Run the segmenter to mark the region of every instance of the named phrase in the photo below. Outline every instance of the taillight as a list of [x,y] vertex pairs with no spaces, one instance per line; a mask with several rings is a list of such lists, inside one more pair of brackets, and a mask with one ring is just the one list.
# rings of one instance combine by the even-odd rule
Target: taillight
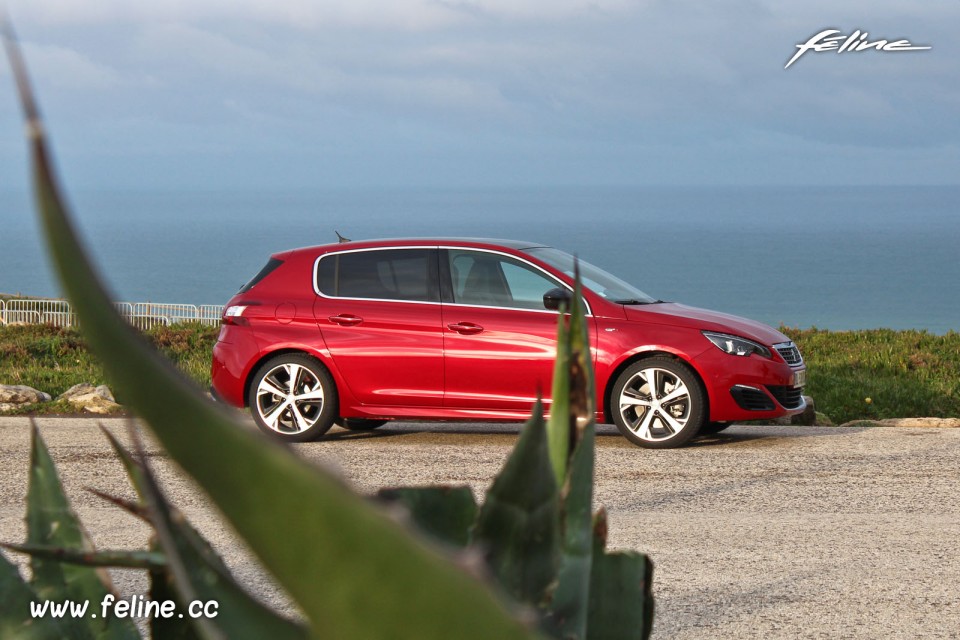
[[248,307],[245,305],[233,305],[226,308],[222,317],[222,323],[225,325],[247,325],[248,323],[247,319],[243,317],[243,313]]

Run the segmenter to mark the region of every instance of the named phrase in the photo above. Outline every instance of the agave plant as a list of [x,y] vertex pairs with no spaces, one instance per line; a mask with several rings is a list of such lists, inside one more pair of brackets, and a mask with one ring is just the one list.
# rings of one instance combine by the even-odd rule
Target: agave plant
[[[137,503],[106,497],[150,524],[155,534],[149,549],[138,551],[96,551],[69,506],[46,447],[34,428],[27,507],[27,541],[6,548],[30,554],[32,575],[28,583],[11,563],[0,556],[0,637],[57,638],[139,638],[129,618],[87,616],[59,620],[31,615],[30,602],[90,602],[94,609],[113,593],[103,567],[135,567],[149,572],[151,600],[218,602],[216,618],[151,618],[153,638],[531,638],[546,634],[561,638],[644,638],[652,626],[651,563],[643,554],[605,552],[606,516],[592,513],[594,438],[591,361],[578,282],[569,314],[560,314],[552,412],[546,425],[538,402],[515,447],[479,507],[466,487],[401,488],[380,491],[377,502],[358,496],[325,470],[307,463],[290,450],[241,425],[173,367],[113,310],[108,294],[80,242],[54,172],[39,113],[12,30],[6,26],[4,39],[25,114],[38,210],[54,264],[90,345],[114,385],[172,458],[200,486],[303,613],[302,620],[289,620],[257,602],[234,580],[207,543],[163,497],[143,457],[130,456],[111,436],[111,442],[139,495]],[[398,503],[410,512],[413,527],[392,518],[382,502]],[[274,534],[277,521],[296,522],[281,539]]]

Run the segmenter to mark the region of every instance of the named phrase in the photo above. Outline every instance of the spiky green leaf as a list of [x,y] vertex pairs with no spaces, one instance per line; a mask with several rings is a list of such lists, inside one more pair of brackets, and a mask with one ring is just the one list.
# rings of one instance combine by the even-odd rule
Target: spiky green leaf
[[651,591],[653,564],[646,555],[634,552],[616,552],[612,553],[595,553],[593,558],[587,640],[642,640],[650,637],[652,629],[654,610],[654,600]]
[[568,457],[570,453],[570,353],[570,338],[568,318],[562,307],[557,322],[557,344],[551,392],[550,414],[547,426],[548,443],[551,466],[556,484],[561,487],[566,477]]
[[523,426],[517,444],[486,494],[473,534],[473,542],[485,550],[488,565],[503,587],[519,601],[540,605],[547,589],[556,576],[560,546],[558,489],[551,469],[541,405],[538,400],[531,417]]
[[561,312],[558,321],[557,355],[555,360],[550,415],[548,428],[551,462],[558,485],[564,484],[568,462],[586,426],[594,423],[596,406],[592,354],[590,346],[590,326],[583,300],[578,261],[574,262],[574,290],[568,316]]
[[142,520],[149,522],[149,516],[144,506],[136,502],[108,494],[88,487],[87,491],[114,505],[136,517]]
[[646,555],[634,552],[609,552],[605,550],[607,531],[606,512],[601,509],[594,521],[593,547],[586,640],[643,640],[650,637],[654,616],[654,598],[652,594],[653,563]]
[[[167,640],[199,640],[203,637],[188,617],[181,618],[175,615],[171,617],[154,616],[150,621],[150,630],[151,638]],[[149,599],[155,602],[175,602],[178,611],[185,611],[188,603],[184,603],[174,586],[172,576],[167,571],[150,571],[150,580]]]
[[166,566],[166,560],[163,554],[146,551],[128,550],[99,550],[87,551],[78,549],[28,544],[1,544],[4,548],[29,555],[33,558],[89,567],[108,567],[140,569],[147,569],[160,568]]
[[595,421],[596,405],[593,364],[590,336],[590,324],[587,318],[582,293],[582,285],[579,268],[579,262],[575,260],[575,283],[573,299],[571,305],[569,339],[570,337],[570,379],[569,383],[570,399],[570,418],[572,430],[571,441],[576,442],[581,438],[584,430]]
[[[34,424],[32,431],[32,445],[27,500],[27,544],[32,546],[55,547],[74,550],[81,553],[92,553],[95,549],[70,507],[49,452]],[[34,555],[31,559],[32,580],[31,585],[39,598],[56,602],[66,601],[99,603],[111,590],[108,576],[104,570],[78,565],[68,564]],[[140,638],[136,628],[129,619],[89,616],[66,627],[70,638],[125,639]]]
[[[190,637],[197,632],[194,625],[215,636],[229,638],[244,634],[256,637],[299,639],[308,636],[305,628],[276,614],[246,592],[233,578],[225,564],[208,543],[177,510],[169,505],[146,465],[144,457],[140,463],[123,447],[111,432],[102,430],[124,466],[157,534],[152,546],[168,559],[164,566],[151,571],[151,591],[173,594],[171,598],[181,607],[193,600],[216,601],[219,606],[217,618],[210,620],[199,620],[189,625],[180,624],[178,618],[152,620],[152,628],[158,629],[156,637]],[[136,443],[138,436],[131,425],[131,436]]]
[[68,636],[57,620],[50,617],[32,617],[30,607],[31,603],[39,603],[40,599],[30,586],[22,579],[16,567],[0,553],[0,638],[15,640],[60,640]]
[[544,626],[552,636],[566,638],[584,638],[586,634],[591,575],[593,545],[592,534],[592,512],[595,434],[593,427],[587,427],[572,457],[568,477],[562,493],[562,526],[563,536],[560,566],[557,583],[544,620]]
[[384,502],[401,504],[407,509],[412,519],[422,531],[448,544],[458,547],[466,547],[470,538],[470,529],[477,516],[478,508],[471,489],[465,486],[429,486],[425,487],[407,487],[378,490],[377,498]]
[[[150,508],[148,498],[150,494],[149,483],[145,467],[134,459],[126,449],[121,445],[116,436],[101,426],[102,431],[107,438],[117,456],[121,461],[136,492],[140,501],[138,506],[124,507],[129,511],[139,516],[145,516],[150,523],[154,523],[154,510]],[[202,554],[202,560],[211,565],[216,571],[229,574],[227,567],[205,538],[186,520],[182,518],[182,532]],[[135,440],[136,433],[131,426],[130,432]]]
[[[145,509],[146,503],[146,485],[147,481],[144,475],[143,468],[122,445],[114,434],[101,424],[100,429],[103,434],[107,439],[117,457],[121,462],[136,493],[141,506]],[[128,433],[135,433],[134,428],[131,424]],[[138,510],[141,514],[144,510]]]
[[203,636],[224,639],[244,637],[284,640],[303,640],[309,635],[305,627],[281,617],[248,594],[239,586],[219,560],[211,561],[212,550],[186,521],[181,513],[169,506],[147,466],[140,466],[136,475],[142,484],[138,488],[150,512],[159,547],[167,558],[168,574],[173,579],[165,581],[173,584],[178,595],[177,602],[184,603],[197,601],[217,603],[217,615],[212,618],[198,618],[193,621]]
[[[154,518],[146,503],[149,493],[147,486],[148,481],[141,466],[120,443],[114,435],[104,427],[101,428],[124,467],[137,494],[139,502],[122,501],[98,492],[93,493],[112,501],[131,513],[152,523]],[[175,616],[169,617],[155,616],[150,619],[150,632],[152,638],[168,640],[201,640],[200,631],[190,618]],[[168,566],[149,571],[150,586],[149,597],[151,601],[160,602],[174,601],[178,611],[184,611],[188,605],[175,587],[175,579]],[[203,552],[203,561],[224,572],[229,573],[222,561],[205,540],[193,528],[188,522],[184,521],[184,527],[190,535],[196,539],[197,545]],[[155,535],[150,544],[151,552],[164,553]]]

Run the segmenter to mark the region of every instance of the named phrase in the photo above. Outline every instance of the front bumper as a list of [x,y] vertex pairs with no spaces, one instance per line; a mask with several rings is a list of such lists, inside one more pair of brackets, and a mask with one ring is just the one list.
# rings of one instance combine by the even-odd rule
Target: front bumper
[[776,411],[780,408],[790,411],[802,412],[806,405],[802,393],[803,387],[794,387],[774,385],[769,385],[764,388],[759,388],[747,385],[737,384],[730,389],[730,393],[734,400],[741,409],[752,412],[761,411]]
[[710,421],[723,422],[771,419],[802,413],[807,406],[802,395],[803,387],[793,385],[798,373],[805,371],[805,365],[792,366],[782,362],[756,355],[744,357],[732,356],[717,349],[710,349],[699,355],[695,363],[703,377],[710,403]]

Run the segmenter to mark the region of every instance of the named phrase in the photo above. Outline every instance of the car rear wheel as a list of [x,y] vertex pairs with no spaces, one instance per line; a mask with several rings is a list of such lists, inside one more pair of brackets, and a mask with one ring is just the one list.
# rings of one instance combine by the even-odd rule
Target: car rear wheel
[[615,424],[623,435],[633,443],[645,448],[668,448],[682,446],[698,433],[704,420],[705,412],[704,392],[697,377],[689,367],[673,359],[661,357],[654,357],[639,361],[629,366],[618,378],[612,390],[611,407]]
[[375,429],[386,424],[387,420],[379,420],[356,418],[337,418],[334,423],[343,428],[354,431],[366,431]]
[[252,380],[248,399],[252,415],[258,427],[270,436],[286,441],[299,442],[312,440],[322,435],[330,428],[337,413],[337,396],[334,382],[326,368],[316,359],[305,355],[283,354],[269,360],[258,369]]

